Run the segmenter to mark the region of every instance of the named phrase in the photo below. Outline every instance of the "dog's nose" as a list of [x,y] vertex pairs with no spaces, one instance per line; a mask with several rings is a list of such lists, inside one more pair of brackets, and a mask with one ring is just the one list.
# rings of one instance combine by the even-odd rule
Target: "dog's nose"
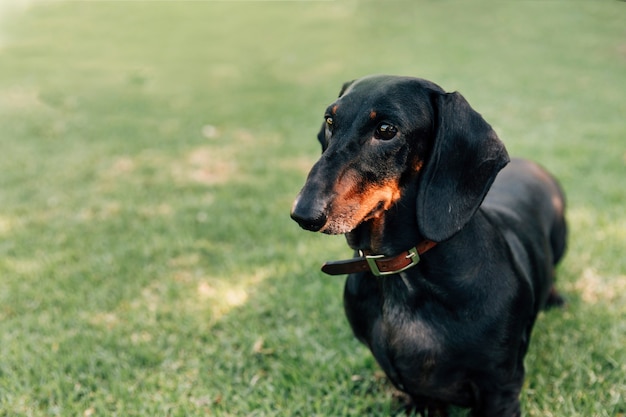
[[291,212],[291,218],[297,222],[303,229],[315,232],[321,230],[327,221],[327,217],[323,209],[303,202],[299,196],[294,203]]

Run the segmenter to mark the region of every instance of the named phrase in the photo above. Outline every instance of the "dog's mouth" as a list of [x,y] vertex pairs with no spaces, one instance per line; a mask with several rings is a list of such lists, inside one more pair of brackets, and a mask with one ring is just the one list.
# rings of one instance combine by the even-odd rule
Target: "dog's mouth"
[[361,222],[362,223],[375,218],[378,218],[383,215],[383,214],[386,210],[386,205],[384,201],[380,201],[366,216]]
[[[384,201],[379,201],[371,210],[367,211],[360,206],[352,207],[348,207],[341,211],[330,215],[326,223],[319,231],[324,234],[333,235],[343,234],[351,232],[363,223],[373,219],[380,218],[391,205],[391,203]],[[335,212],[331,209],[331,213]],[[361,214],[366,213],[364,216]]]
[[[342,180],[336,182],[331,192],[326,191],[320,195],[316,189],[308,189],[306,184],[294,203],[291,214],[292,218],[300,224],[306,230],[332,235],[345,234],[352,231],[362,224],[368,221],[381,218],[400,198],[401,192],[397,179],[390,179],[376,183],[366,183],[360,175],[344,175]],[[330,195],[327,199],[323,194]]]

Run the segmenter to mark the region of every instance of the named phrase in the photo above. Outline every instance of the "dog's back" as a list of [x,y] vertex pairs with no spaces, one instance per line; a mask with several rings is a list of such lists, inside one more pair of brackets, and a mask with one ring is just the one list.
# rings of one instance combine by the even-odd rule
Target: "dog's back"
[[292,216],[304,229],[331,234],[345,234],[350,247],[361,255],[351,259],[333,262],[324,272],[348,274],[344,294],[345,312],[356,337],[368,346],[394,385],[409,395],[418,411],[444,416],[448,404],[472,408],[476,417],[520,417],[519,395],[524,381],[524,358],[538,311],[543,307],[562,302],[553,287],[554,267],[565,250],[564,196],[555,179],[533,162],[510,158],[504,145],[490,126],[459,93],[446,93],[431,82],[408,77],[372,76],[344,84],[339,97],[327,107],[318,137],[323,151],[292,207]]
[[[512,254],[525,276],[534,278],[533,286],[538,304],[537,309],[543,308],[546,303],[559,303],[562,301],[548,299],[554,276],[553,268],[563,256],[565,249],[567,232],[564,214],[565,208],[565,200],[564,195],[557,181],[544,169],[531,161],[520,159],[513,159],[506,167],[501,170],[481,206],[481,210],[491,219],[502,232],[512,250]],[[527,270],[534,267],[536,270]],[[539,229],[542,233],[538,234]]]

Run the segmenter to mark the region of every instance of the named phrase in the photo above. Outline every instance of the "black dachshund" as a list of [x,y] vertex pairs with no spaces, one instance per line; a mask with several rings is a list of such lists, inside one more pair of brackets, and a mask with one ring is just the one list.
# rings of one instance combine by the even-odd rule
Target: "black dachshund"
[[534,321],[542,308],[563,303],[553,286],[554,267],[564,253],[566,241],[565,206],[563,193],[553,177],[533,162],[516,159],[510,161],[506,149],[488,123],[457,93],[446,93],[433,82],[409,77],[370,76],[345,84],[338,99],[327,108],[318,138],[324,150],[293,205],[291,215],[304,229],[331,234],[345,234],[356,258],[324,264],[323,271],[330,274],[348,274],[344,295],[345,312],[356,337],[367,345],[393,384],[411,398],[415,410],[430,416],[447,414],[448,405],[472,408],[474,416],[505,417],[520,416],[519,396],[524,377],[524,359]]

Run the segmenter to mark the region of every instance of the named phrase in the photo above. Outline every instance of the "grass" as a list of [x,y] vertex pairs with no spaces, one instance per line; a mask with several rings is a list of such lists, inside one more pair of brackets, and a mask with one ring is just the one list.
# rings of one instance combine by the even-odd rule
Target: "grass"
[[396,415],[392,391],[368,351],[354,340],[341,312],[342,279],[324,277],[317,269],[323,260],[349,256],[343,239],[306,233],[288,218],[289,207],[319,151],[314,137],[326,104],[335,97],[342,82],[370,73],[408,74],[431,79],[449,90],[458,90],[493,124],[513,155],[529,156],[547,166],[561,179],[569,198],[570,250],[559,272],[560,285],[569,302],[567,309],[540,316],[527,360],[528,375],[522,401],[527,416],[624,416],[626,412],[626,227],[624,175],[626,171],[626,31],[623,25],[626,11],[620,2],[443,3],[269,2],[43,2],[24,10],[4,8],[0,25],[0,416],[329,416]]

